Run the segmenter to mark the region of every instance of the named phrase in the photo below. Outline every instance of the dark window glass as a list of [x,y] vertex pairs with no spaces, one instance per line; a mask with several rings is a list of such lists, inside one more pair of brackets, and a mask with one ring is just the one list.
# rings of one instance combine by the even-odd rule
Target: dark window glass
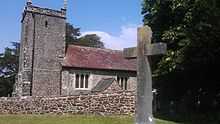
[[124,84],[124,78],[121,78],[121,86],[123,90]]
[[119,84],[120,83],[120,79],[117,75],[117,83]]
[[80,80],[81,78],[80,87],[80,88],[84,88],[84,75],[81,75]]
[[125,80],[124,89],[127,90],[127,84],[128,78],[125,78]]
[[45,26],[47,29],[48,25],[48,21],[45,21]]
[[77,73],[76,77],[75,88],[79,88],[79,75]]
[[86,75],[85,80],[85,88],[89,88],[88,87],[89,75]]

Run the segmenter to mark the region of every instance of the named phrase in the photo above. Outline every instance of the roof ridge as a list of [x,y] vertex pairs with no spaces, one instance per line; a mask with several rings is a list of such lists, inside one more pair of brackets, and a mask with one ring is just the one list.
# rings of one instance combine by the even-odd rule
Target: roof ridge
[[88,49],[97,50],[109,51],[122,52],[122,50],[117,50],[106,48],[98,48],[86,46],[75,45],[71,44],[72,45],[68,45],[68,47],[75,47]]

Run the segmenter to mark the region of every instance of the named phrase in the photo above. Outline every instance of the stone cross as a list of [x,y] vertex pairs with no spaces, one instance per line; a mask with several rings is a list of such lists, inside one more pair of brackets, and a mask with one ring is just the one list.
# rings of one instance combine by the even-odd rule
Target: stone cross
[[136,113],[136,120],[135,124],[153,124],[155,123],[153,118],[152,109],[152,102],[153,98],[152,89],[152,76],[151,71],[150,64],[148,60],[148,56],[150,56],[159,54],[163,54],[167,51],[166,50],[167,47],[165,43],[159,43],[151,44],[152,32],[150,27],[146,26],[138,28],[138,38],[137,49],[136,47],[132,48],[125,48],[124,51],[124,57],[128,59],[133,59],[137,58],[137,84]]

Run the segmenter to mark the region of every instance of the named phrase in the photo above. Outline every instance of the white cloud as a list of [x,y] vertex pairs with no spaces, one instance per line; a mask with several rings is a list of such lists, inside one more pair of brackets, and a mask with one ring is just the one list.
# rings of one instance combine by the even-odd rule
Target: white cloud
[[137,26],[132,25],[128,25],[126,26],[122,26],[119,35],[112,35],[109,33],[101,31],[88,31],[82,32],[82,36],[86,35],[87,34],[96,34],[101,37],[101,39],[104,43],[106,48],[114,49],[118,50],[122,50],[124,48],[136,46],[137,36]]

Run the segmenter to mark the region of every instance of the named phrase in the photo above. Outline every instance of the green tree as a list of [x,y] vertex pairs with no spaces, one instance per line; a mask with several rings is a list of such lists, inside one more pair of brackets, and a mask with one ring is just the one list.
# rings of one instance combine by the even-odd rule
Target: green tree
[[157,67],[154,71],[155,75],[158,75],[157,79],[156,87],[160,89],[161,100],[168,105],[171,101],[175,101],[179,105],[180,111],[186,110],[191,111],[205,111],[218,110],[215,108],[219,108],[220,100],[219,94],[220,92],[219,84],[220,80],[215,72],[220,68],[220,41],[219,43],[220,35],[220,1],[214,0],[143,0],[143,6],[142,13],[144,17],[144,23],[152,27],[153,33],[153,42],[164,42],[168,44],[168,53],[157,63]]
[[66,44],[69,45],[67,44],[72,44],[77,41],[79,36],[81,35],[80,30],[80,28],[76,28],[72,25],[70,23],[66,23]]
[[100,37],[95,34],[89,34],[84,36],[83,36],[78,39],[78,42],[75,43],[75,45],[78,45],[90,47],[100,48],[104,48],[104,44],[105,43],[101,42]]
[[81,28],[76,28],[72,25],[68,23],[66,25],[66,44],[69,45],[74,44],[72,45],[77,45],[91,47],[100,48],[104,48],[104,44],[101,40],[99,36],[95,34],[90,34],[83,36],[81,36],[80,29]]
[[11,95],[13,88],[14,83],[15,81],[15,77],[18,71],[18,67],[19,51],[19,43],[15,42],[12,42],[13,48],[6,48],[4,52],[0,54],[0,96],[6,96]]

